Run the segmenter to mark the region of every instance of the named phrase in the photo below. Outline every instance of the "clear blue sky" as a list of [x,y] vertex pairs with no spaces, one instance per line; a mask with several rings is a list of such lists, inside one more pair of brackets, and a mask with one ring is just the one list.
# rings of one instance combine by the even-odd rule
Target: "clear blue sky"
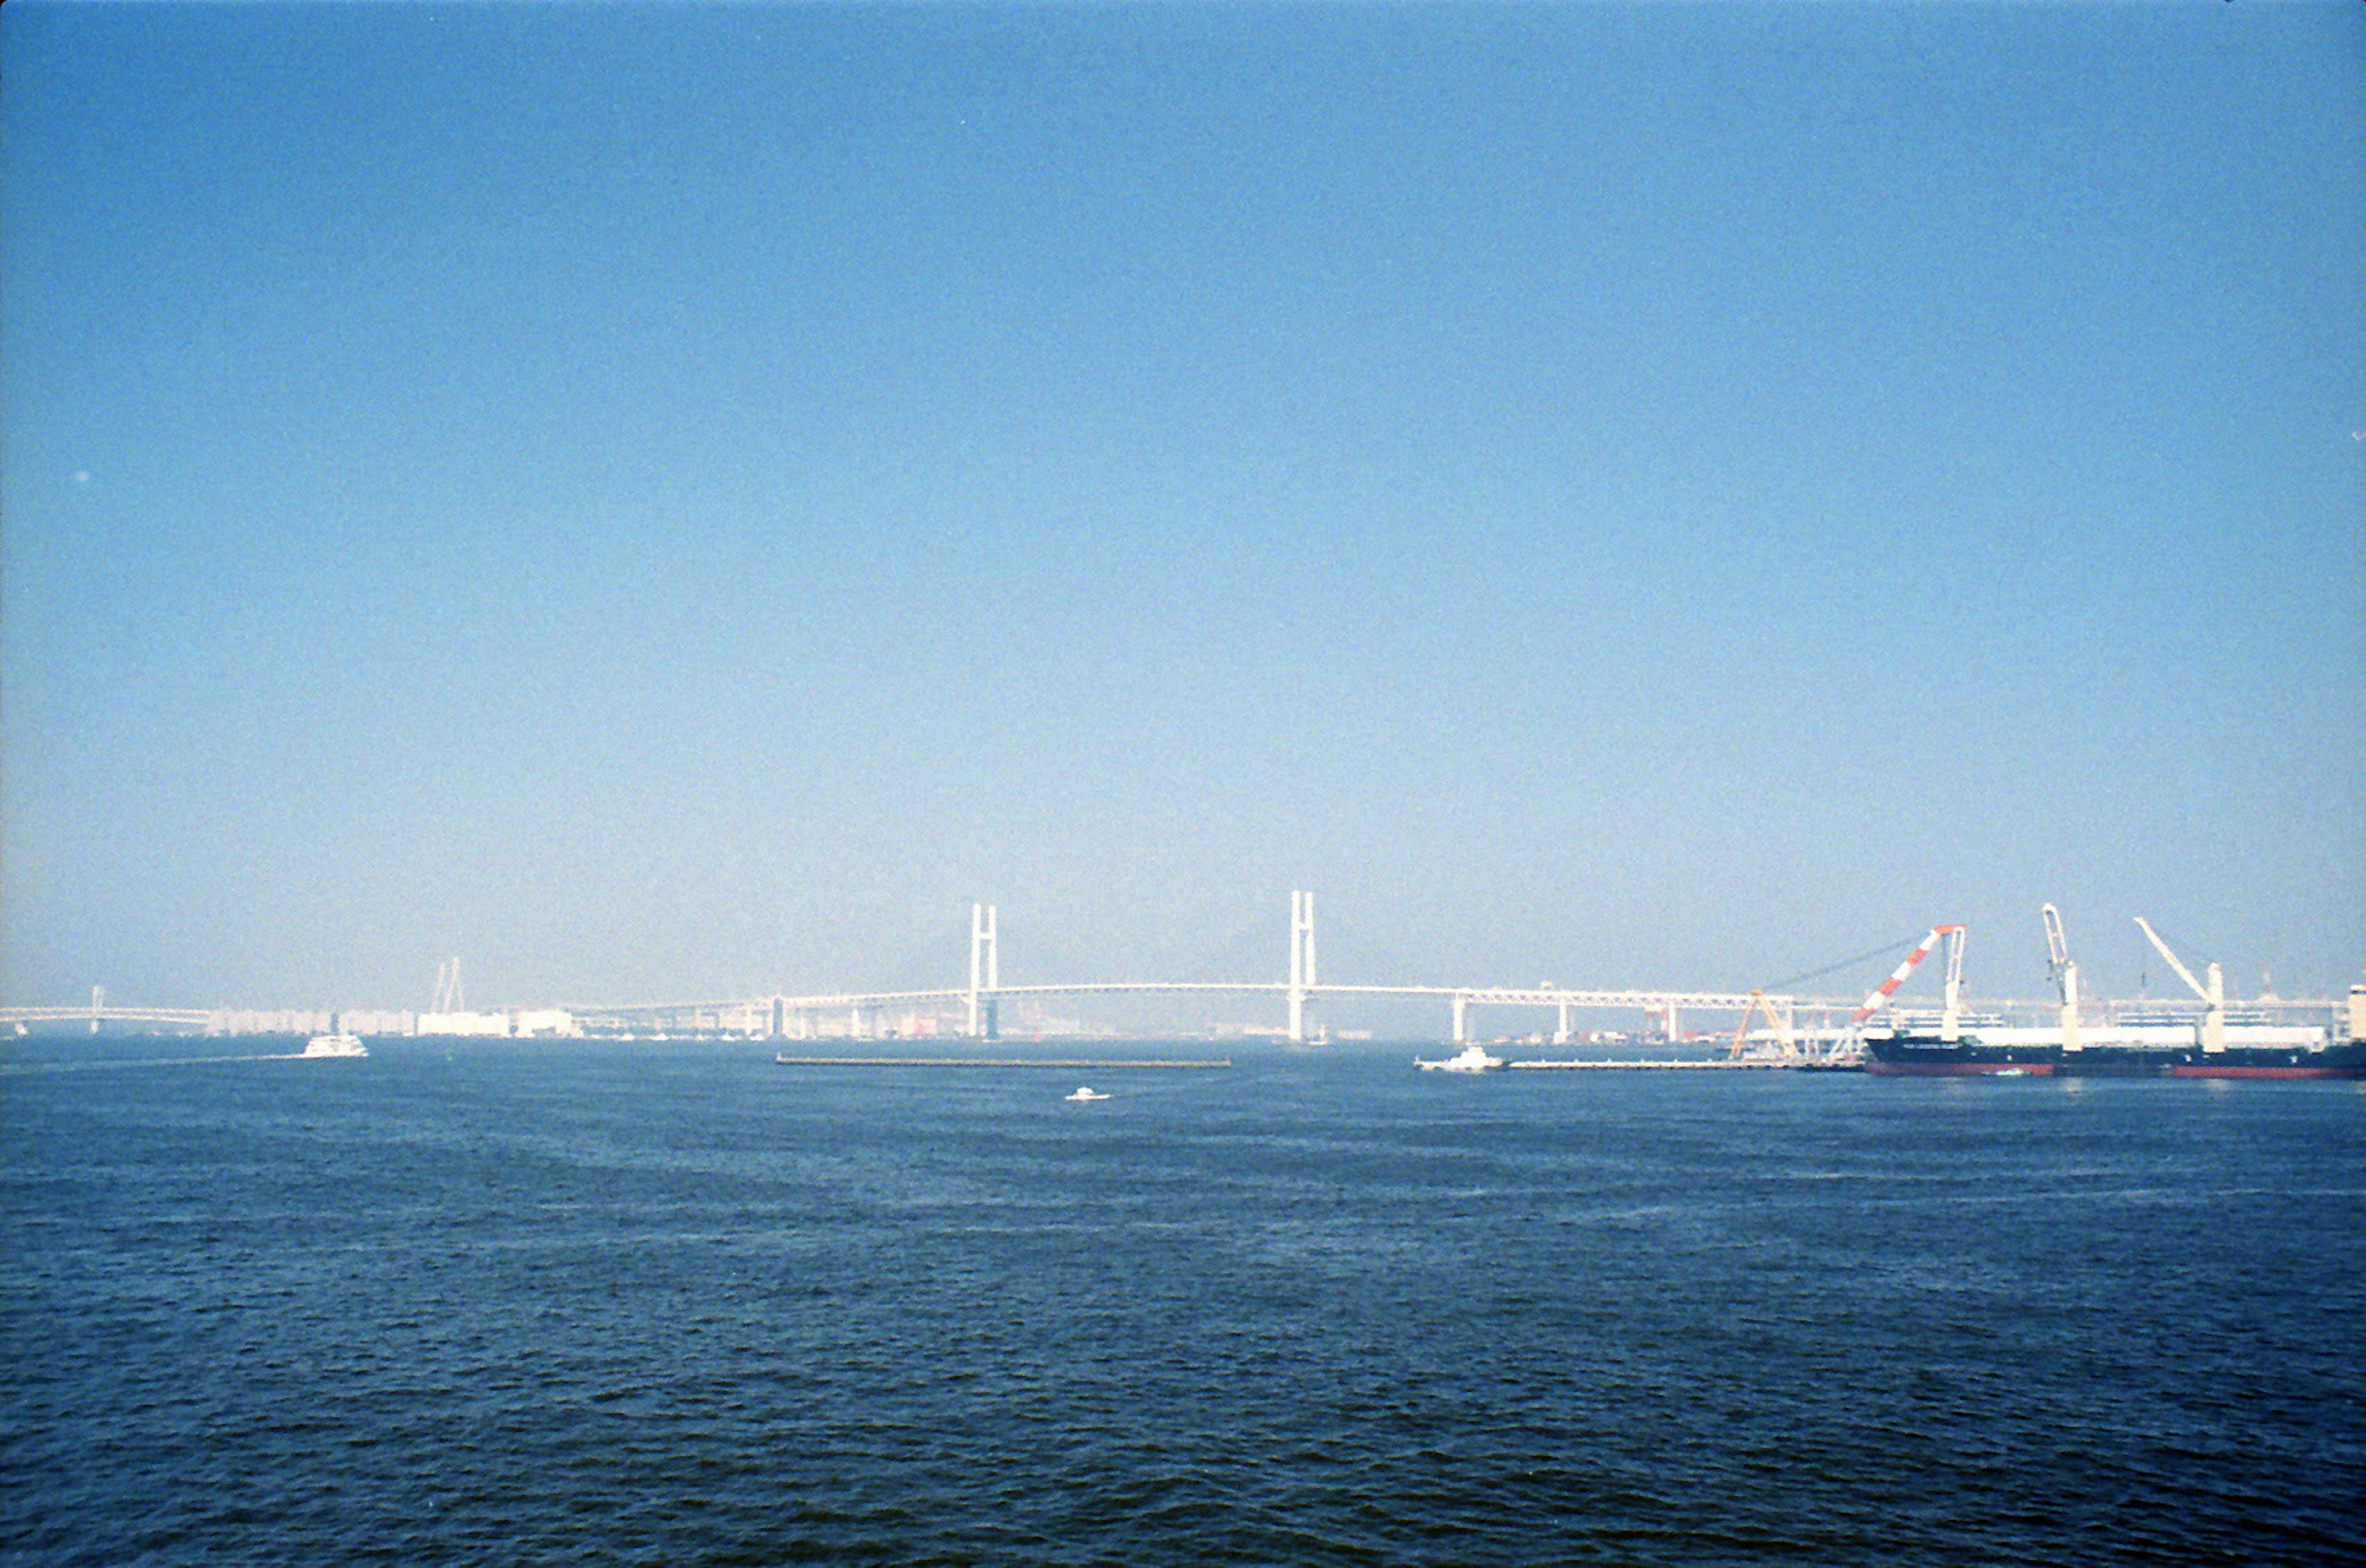
[[[1009,951],[1108,976],[1178,977],[1262,921],[1279,976],[1289,888],[1316,888],[1340,978],[1742,986],[1778,979],[1944,919],[1968,919],[1975,990],[2041,989],[2040,902],[2057,901],[2098,983],[2133,989],[2141,912],[2244,993],[2338,990],[2366,963],[2366,6],[1117,7],[101,6],[17,0],[1,10],[5,976],[9,999],[421,1006],[440,956],[465,954],[473,1001],[653,998],[958,975],[968,902],[998,900]],[[1421,973],[1341,973],[1358,946]]]

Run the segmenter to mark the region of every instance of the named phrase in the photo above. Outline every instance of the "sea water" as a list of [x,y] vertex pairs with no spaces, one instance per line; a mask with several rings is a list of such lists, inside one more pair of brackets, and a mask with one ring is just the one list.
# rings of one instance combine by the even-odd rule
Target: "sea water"
[[[0,1055],[0,1561],[31,1563],[740,1563],[2323,1562],[2366,1558],[2366,1096],[2356,1084],[1891,1079],[1762,1072],[1417,1073],[1409,1051],[1249,1052],[1222,1072],[782,1067],[760,1043],[377,1041],[366,1059],[62,1066],[188,1055],[202,1045],[30,1041]],[[1068,1103],[1080,1077],[1111,1099]]]

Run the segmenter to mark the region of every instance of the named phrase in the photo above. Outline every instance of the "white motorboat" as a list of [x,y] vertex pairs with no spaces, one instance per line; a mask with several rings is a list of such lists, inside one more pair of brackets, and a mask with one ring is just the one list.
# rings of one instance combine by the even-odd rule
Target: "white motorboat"
[[1472,1043],[1453,1057],[1441,1060],[1415,1059],[1419,1069],[1454,1072],[1477,1073],[1501,1068],[1505,1065],[1503,1059],[1488,1054],[1482,1046]]
[[337,1032],[310,1038],[301,1055],[305,1057],[365,1057],[367,1053],[360,1038],[350,1033]]
[[1081,1103],[1100,1101],[1110,1098],[1109,1095],[1096,1091],[1088,1087],[1081,1086],[1065,1099],[1069,1101]]

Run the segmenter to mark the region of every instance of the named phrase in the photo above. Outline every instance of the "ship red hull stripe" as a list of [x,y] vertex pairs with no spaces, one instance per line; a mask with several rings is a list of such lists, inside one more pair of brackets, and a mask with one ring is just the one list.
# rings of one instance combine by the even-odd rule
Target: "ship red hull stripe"
[[1878,1076],[1955,1077],[1975,1076],[1992,1076],[2010,1071],[2017,1071],[2029,1077],[2054,1077],[2057,1067],[2052,1063],[1990,1063],[1957,1062],[1898,1064],[1869,1059],[1864,1065],[1865,1073]]

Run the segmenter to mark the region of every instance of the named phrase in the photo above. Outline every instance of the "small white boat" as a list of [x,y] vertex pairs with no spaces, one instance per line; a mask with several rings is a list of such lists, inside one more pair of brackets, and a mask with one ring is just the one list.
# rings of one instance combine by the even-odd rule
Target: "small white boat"
[[2009,1066],[1999,1070],[1989,1076],[2000,1077],[2022,1077],[2029,1076],[2025,1069],[2015,1066]]
[[1100,1101],[1110,1098],[1109,1095],[1096,1091],[1088,1087],[1081,1086],[1064,1099],[1069,1101],[1082,1103]]
[[311,1038],[301,1055],[305,1057],[365,1057],[367,1053],[360,1038],[350,1033],[338,1032]]
[[1488,1054],[1482,1046],[1472,1043],[1455,1056],[1442,1060],[1415,1059],[1417,1066],[1422,1070],[1476,1073],[1498,1069],[1504,1066],[1504,1060]]

